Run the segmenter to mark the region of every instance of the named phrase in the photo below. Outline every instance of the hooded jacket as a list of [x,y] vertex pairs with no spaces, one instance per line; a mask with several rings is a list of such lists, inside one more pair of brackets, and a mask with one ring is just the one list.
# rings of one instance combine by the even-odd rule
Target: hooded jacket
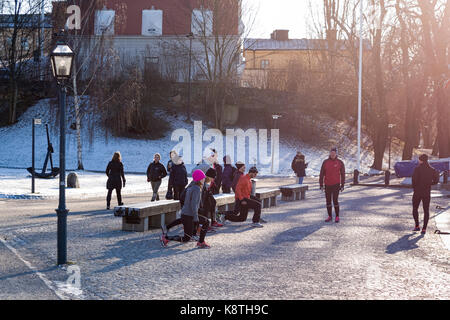
[[427,163],[423,163],[418,165],[414,171],[412,178],[412,184],[415,194],[425,195],[429,195],[431,191],[431,186],[437,184],[439,181],[439,172],[433,168]]
[[200,187],[193,181],[192,181],[187,188],[183,206],[181,210],[181,215],[192,216],[195,223],[199,221],[198,215],[198,211],[201,205],[202,196],[202,191]]

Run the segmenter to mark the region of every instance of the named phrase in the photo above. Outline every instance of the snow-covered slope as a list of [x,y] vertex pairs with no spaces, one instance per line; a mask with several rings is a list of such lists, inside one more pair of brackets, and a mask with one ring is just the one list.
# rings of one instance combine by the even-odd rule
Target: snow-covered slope
[[[106,138],[104,130],[100,125],[96,125],[92,133],[92,141],[90,137],[89,127],[84,126],[82,131],[83,143],[83,163],[86,170],[103,171],[115,151],[121,151],[126,172],[144,173],[155,152],[161,153],[163,163],[167,163],[169,153],[179,141],[171,141],[171,131],[162,139],[154,141],[111,137]],[[32,146],[31,135],[32,118],[41,118],[43,124],[53,122],[55,115],[50,114],[50,100],[42,100],[36,105],[28,109],[26,113],[22,115],[17,124],[9,127],[0,128],[0,167],[15,168],[25,168],[31,166],[31,150]],[[281,131],[280,146],[279,175],[292,175],[291,162],[297,150],[301,150],[309,164],[307,175],[315,175],[319,173],[322,161],[328,156],[328,150],[284,138],[282,129]],[[356,129],[343,128],[342,133],[336,132],[335,123],[331,120],[320,125],[325,132],[333,131],[333,135],[337,141],[330,142],[330,146],[338,145],[340,156],[346,164],[347,172],[352,172],[356,166],[356,145],[355,141]],[[41,168],[44,161],[47,149],[47,144],[44,125],[36,127],[36,167]],[[76,138],[75,130],[67,129],[67,166],[69,171],[77,168]],[[186,123],[184,115],[170,116],[160,110],[158,116],[170,122],[173,131],[177,129],[186,129],[194,138],[194,123]],[[51,130],[51,139],[55,152],[53,156],[54,165],[58,167],[59,159],[59,133],[57,128]],[[371,153],[363,150],[362,158],[363,172],[368,172],[373,159]],[[270,165],[260,166],[259,167],[261,175],[268,175],[272,172]],[[254,164],[253,159],[249,160],[247,155],[246,165]],[[211,142],[203,142],[204,150]],[[187,165],[189,171],[193,168],[194,163]],[[364,137],[364,143],[368,145],[368,138]],[[203,123],[203,133],[208,129]],[[246,141],[246,153],[250,142]],[[270,155],[270,144],[268,148]]]

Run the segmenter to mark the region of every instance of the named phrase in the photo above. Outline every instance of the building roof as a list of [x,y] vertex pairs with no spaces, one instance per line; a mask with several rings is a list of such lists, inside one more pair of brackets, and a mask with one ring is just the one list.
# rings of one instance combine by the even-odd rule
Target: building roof
[[[22,14],[24,15],[19,15],[18,20],[18,25],[22,28],[37,28],[41,27],[40,24],[40,14]],[[11,14],[0,14],[0,29],[10,28],[14,28],[14,23],[15,15]],[[52,22],[51,15],[45,15],[44,19],[43,28],[52,28]]]
[[[328,41],[323,39],[291,39],[282,41],[278,40],[270,39],[256,39],[248,38],[244,40],[244,50],[266,51],[287,50],[324,50],[328,49]],[[346,50],[345,42],[342,40],[337,40],[338,50]],[[364,46],[366,50],[370,50],[371,46],[369,40],[364,40]]]

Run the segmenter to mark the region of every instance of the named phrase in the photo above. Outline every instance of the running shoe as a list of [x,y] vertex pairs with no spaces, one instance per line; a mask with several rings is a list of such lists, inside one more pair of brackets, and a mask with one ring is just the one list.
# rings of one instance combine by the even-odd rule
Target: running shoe
[[252,223],[251,226],[255,228],[263,228],[264,227],[261,223],[257,222],[256,223]]
[[267,221],[261,218],[260,218],[259,222],[264,224],[268,222]]
[[426,234],[426,228],[422,228],[421,234]]
[[211,226],[217,228],[223,227],[224,225],[220,223],[219,223],[216,221],[214,221]]
[[340,220],[339,216],[336,216],[335,221],[335,223],[339,223],[340,221]]
[[326,222],[331,222],[332,218],[332,217],[329,216],[325,221]]
[[202,249],[209,249],[212,247],[209,245],[205,242],[202,243],[198,242],[197,242],[197,248]]
[[412,231],[414,232],[419,231],[420,231],[420,226],[416,226]]
[[169,242],[169,240],[167,239],[165,234],[162,234],[160,238],[161,246],[163,247],[167,247],[167,246]]

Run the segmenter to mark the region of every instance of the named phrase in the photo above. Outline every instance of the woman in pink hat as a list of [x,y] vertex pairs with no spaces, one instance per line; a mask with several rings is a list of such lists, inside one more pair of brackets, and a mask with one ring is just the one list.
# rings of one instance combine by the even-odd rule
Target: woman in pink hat
[[185,192],[184,204],[181,211],[181,219],[184,229],[184,236],[167,236],[167,230],[163,230],[163,233],[160,239],[162,246],[165,248],[170,240],[184,243],[191,241],[194,233],[194,227],[197,223],[202,226],[199,239],[197,243],[197,248],[207,249],[211,247],[205,242],[205,238],[209,223],[207,218],[199,215],[198,213],[201,203],[201,197],[203,185],[206,177],[205,173],[201,170],[195,170],[192,175],[193,181],[190,183]]

